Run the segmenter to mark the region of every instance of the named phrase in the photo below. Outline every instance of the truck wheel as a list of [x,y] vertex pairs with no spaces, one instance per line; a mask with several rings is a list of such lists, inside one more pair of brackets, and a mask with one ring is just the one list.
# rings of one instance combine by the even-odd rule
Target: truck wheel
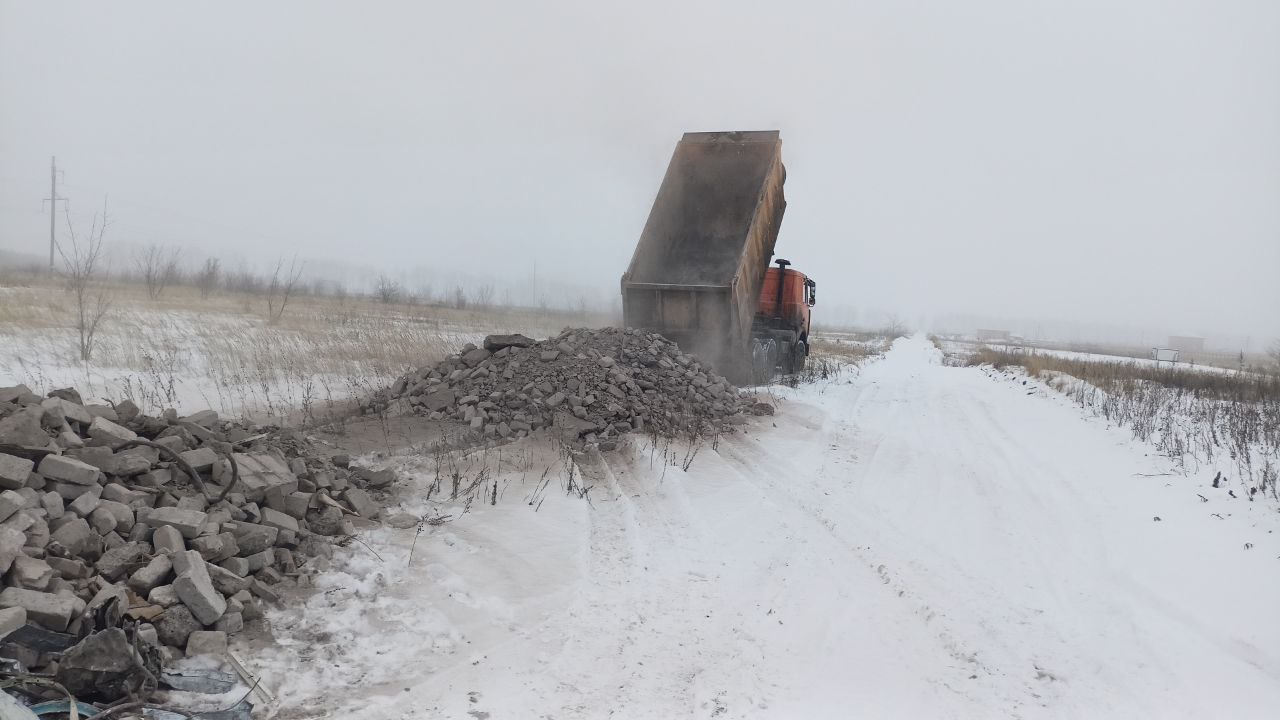
[[807,344],[803,342],[797,342],[793,347],[791,352],[793,372],[798,373],[803,371],[806,365],[808,350]]

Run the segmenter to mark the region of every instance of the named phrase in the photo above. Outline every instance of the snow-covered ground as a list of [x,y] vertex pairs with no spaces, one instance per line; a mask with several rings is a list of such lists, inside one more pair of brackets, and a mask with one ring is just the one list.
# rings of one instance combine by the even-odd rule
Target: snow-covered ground
[[[338,554],[307,603],[271,615],[279,642],[253,661],[281,702],[280,717],[668,718],[1275,717],[1280,693],[1280,520],[1274,504],[1231,498],[1202,477],[1175,475],[1168,461],[1044,387],[976,368],[946,367],[927,339],[906,338],[855,377],[786,390],[778,413],[698,448],[652,447],[646,438],[573,470],[577,492],[565,492],[569,471],[554,447],[532,439],[472,461],[468,474],[488,466],[501,491],[495,505],[477,503],[458,520],[423,532],[409,558],[416,531],[377,527]],[[400,494],[409,513],[459,512],[424,499],[438,459],[399,455],[392,461],[413,478]]]

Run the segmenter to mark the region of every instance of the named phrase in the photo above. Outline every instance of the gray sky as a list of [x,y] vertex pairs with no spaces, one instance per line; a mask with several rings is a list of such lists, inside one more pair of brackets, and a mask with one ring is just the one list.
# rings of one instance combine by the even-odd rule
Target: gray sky
[[849,2],[260,3],[0,2],[0,248],[47,252],[48,156],[57,154],[74,214],[86,218],[109,192],[118,244],[163,242],[257,263],[292,252],[316,262],[413,272],[524,279],[536,260],[539,275],[572,281],[612,300],[676,140],[684,130],[781,129],[789,205],[777,251],[819,282],[818,320],[855,309],[864,322],[889,309],[912,319],[960,313],[1147,326],[1191,333],[1280,336],[1280,8],[1274,0],[1087,2]]

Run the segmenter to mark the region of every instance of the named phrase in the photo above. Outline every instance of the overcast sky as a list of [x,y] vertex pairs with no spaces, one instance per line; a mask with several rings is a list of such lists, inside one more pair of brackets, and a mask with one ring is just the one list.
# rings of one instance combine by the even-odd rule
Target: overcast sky
[[789,204],[776,251],[819,282],[818,316],[856,309],[864,321],[890,309],[912,319],[963,313],[1143,326],[1197,334],[1280,336],[1280,3],[1270,0],[799,2],[253,2],[0,2],[0,248],[46,253],[49,156],[57,154],[74,215],[85,218],[110,194],[116,244],[162,242],[256,263],[295,252],[313,263],[497,278],[560,277],[613,298],[675,143],[685,130],[780,129]]

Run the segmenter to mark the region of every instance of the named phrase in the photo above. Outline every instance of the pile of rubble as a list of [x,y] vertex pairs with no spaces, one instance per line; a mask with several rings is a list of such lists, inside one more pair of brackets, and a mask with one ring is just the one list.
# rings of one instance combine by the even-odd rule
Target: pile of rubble
[[185,656],[224,654],[228,637],[261,616],[263,602],[277,602],[294,582],[309,556],[332,552],[328,536],[353,534],[349,516],[374,517],[379,509],[369,491],[384,489],[394,481],[393,473],[350,470],[346,456],[320,457],[302,437],[291,431],[221,422],[212,410],[181,418],[172,409],[160,417],[145,416],[129,400],[113,405],[85,404],[75,389],[57,390],[44,399],[21,386],[0,389],[0,665],[6,672],[33,673],[53,678],[81,700],[111,701],[127,695],[144,697],[163,683],[164,667]]
[[479,434],[504,437],[522,436],[545,426],[579,443],[612,444],[621,432],[648,431],[666,435],[719,432],[733,416],[752,407],[754,400],[740,395],[738,389],[693,356],[682,353],[676,344],[659,335],[632,329],[608,328],[600,329],[566,329],[559,336],[540,342],[521,335],[489,335],[481,348],[469,343],[460,353],[398,379],[390,389],[391,398],[406,401],[415,413],[465,422]]

